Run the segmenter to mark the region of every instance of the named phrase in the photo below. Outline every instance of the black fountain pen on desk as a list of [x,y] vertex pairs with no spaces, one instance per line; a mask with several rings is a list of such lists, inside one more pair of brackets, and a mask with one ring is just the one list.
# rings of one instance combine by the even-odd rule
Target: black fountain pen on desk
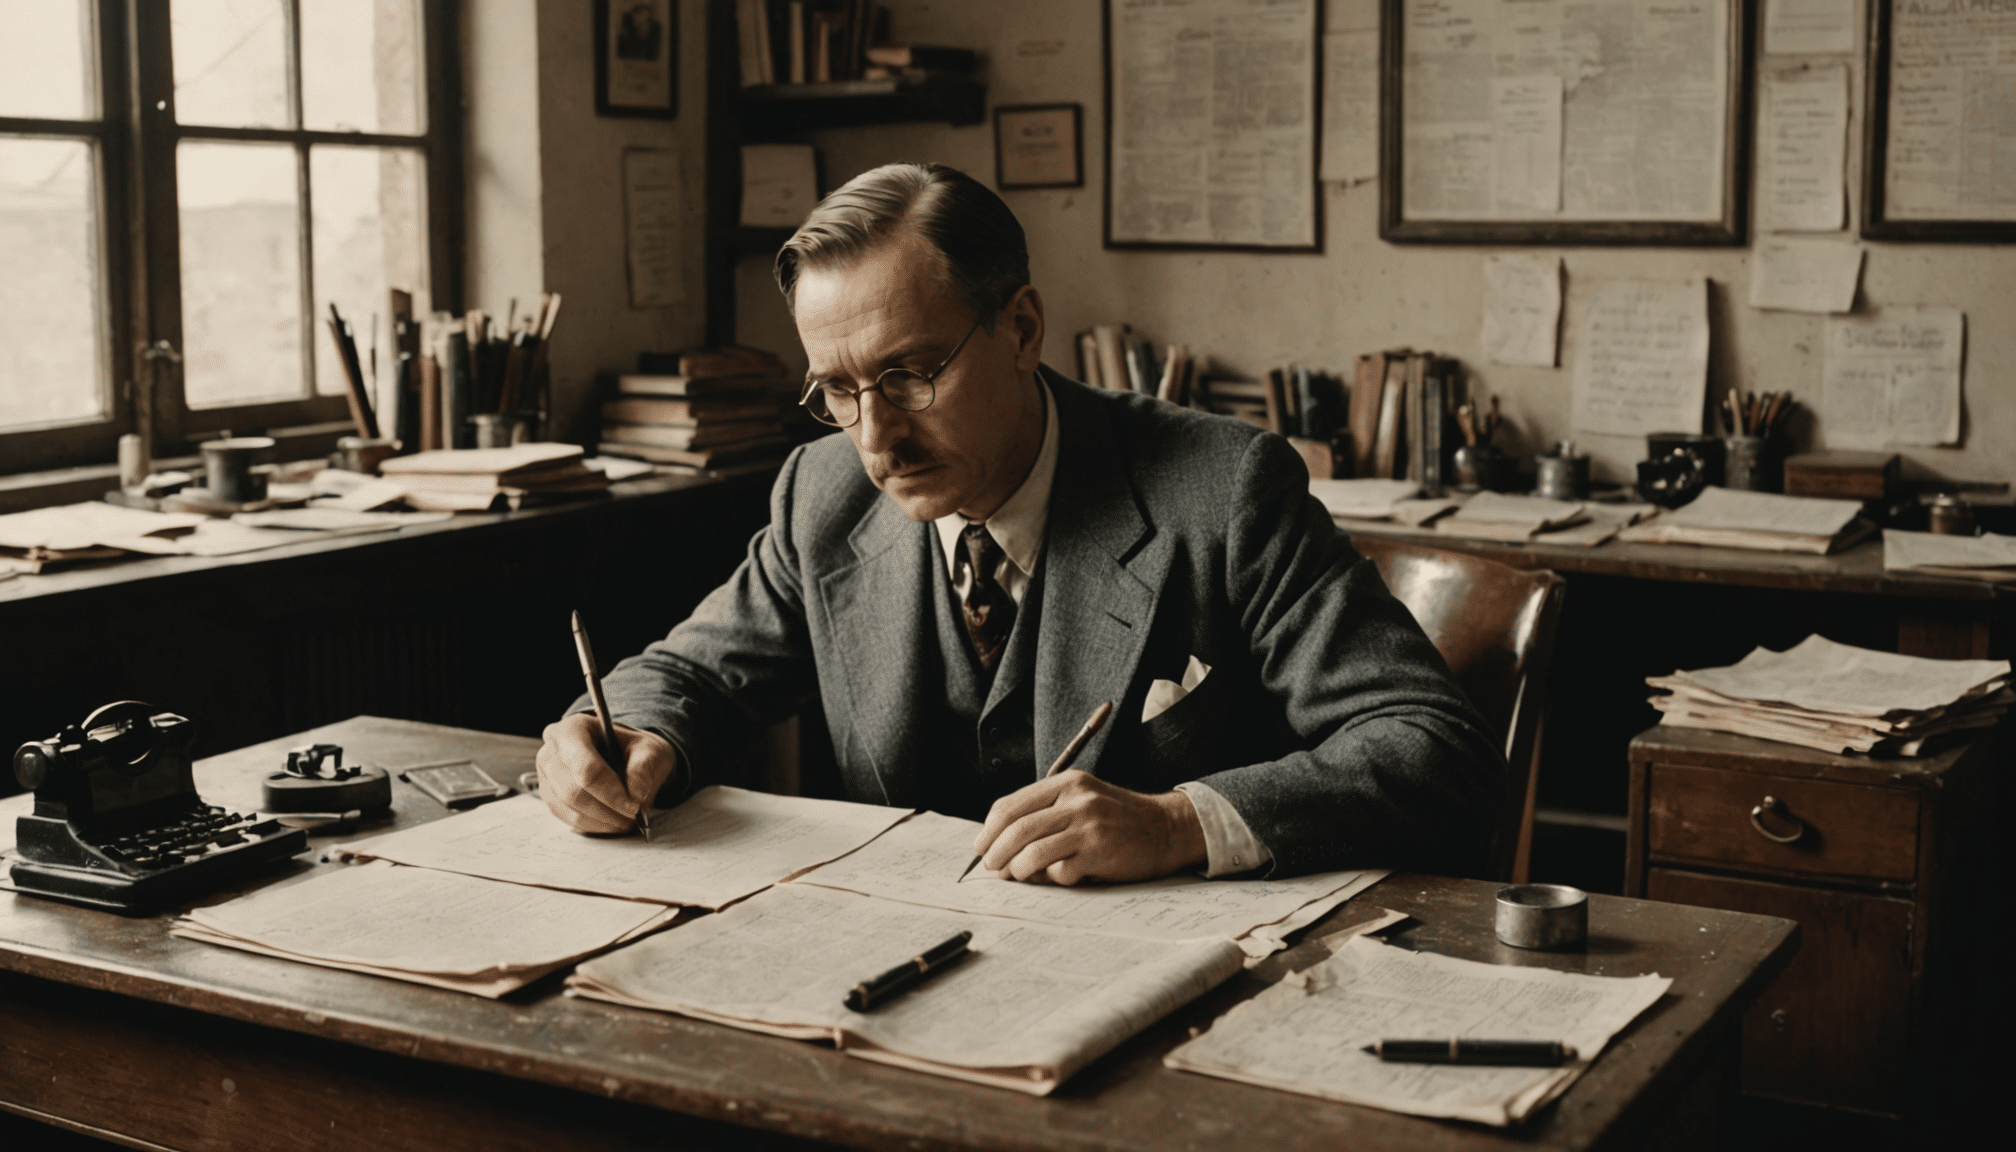
[[866,1012],[921,982],[928,976],[966,955],[972,936],[971,931],[963,931],[913,958],[853,987],[843,1001],[846,1007],[856,1012]]
[[1575,1048],[1557,1041],[1469,1039],[1450,1037],[1443,1039],[1386,1039],[1365,1046],[1363,1050],[1387,1062],[1512,1066],[1556,1067],[1575,1058]]
[[[572,612],[572,629],[582,670],[602,734],[601,751],[618,779],[628,785],[624,758],[605,697],[591,644],[578,611]],[[648,803],[640,804],[636,819],[636,827],[647,844],[651,839]]]

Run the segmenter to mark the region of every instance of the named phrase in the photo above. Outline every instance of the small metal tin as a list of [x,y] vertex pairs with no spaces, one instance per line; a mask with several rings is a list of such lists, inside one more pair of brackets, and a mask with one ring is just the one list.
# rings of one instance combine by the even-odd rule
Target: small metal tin
[[1573,442],[1564,440],[1557,443],[1553,453],[1536,456],[1536,495],[1549,499],[1568,501],[1584,499],[1588,494],[1590,461],[1587,456],[1576,454]]
[[1961,497],[1951,494],[1939,494],[1927,500],[1929,527],[1931,533],[1972,537],[1975,533],[1975,520],[1971,506]]
[[337,448],[343,466],[346,470],[368,475],[377,475],[384,460],[396,454],[399,446],[397,441],[389,438],[369,438],[354,436],[347,436],[338,439]]
[[1588,900],[1586,892],[1572,886],[1548,884],[1530,884],[1500,888],[1496,898],[1495,933],[1503,943],[1516,947],[1541,950],[1579,948],[1586,944]]
[[227,503],[249,503],[264,499],[267,491],[267,476],[252,472],[253,462],[258,455],[274,448],[277,441],[268,437],[238,437],[206,442],[199,446],[205,463],[207,491],[210,500]]
[[516,414],[479,413],[469,418],[475,427],[476,446],[481,449],[510,447],[514,442],[516,430],[519,424],[519,418]]

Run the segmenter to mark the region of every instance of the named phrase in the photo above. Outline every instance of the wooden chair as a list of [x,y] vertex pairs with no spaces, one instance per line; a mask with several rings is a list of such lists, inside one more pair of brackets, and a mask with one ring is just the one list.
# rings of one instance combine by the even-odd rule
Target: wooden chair
[[1525,570],[1462,553],[1360,535],[1352,543],[1374,561],[1390,590],[1412,613],[1443,656],[1482,717],[1501,738],[1509,768],[1507,813],[1493,847],[1494,878],[1527,883],[1548,668],[1566,582],[1551,570]]

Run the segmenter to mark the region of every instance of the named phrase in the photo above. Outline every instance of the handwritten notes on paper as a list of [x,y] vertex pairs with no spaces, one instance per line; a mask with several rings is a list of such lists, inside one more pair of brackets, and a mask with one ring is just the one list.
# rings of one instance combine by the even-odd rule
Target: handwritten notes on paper
[[1848,73],[1845,65],[1830,66],[1763,76],[1763,118],[1758,187],[1758,219],[1761,229],[1777,231],[1833,231],[1842,228],[1846,215],[1845,172],[1848,113]]
[[1889,219],[2016,221],[2016,180],[2009,177],[2010,92],[2016,89],[2016,5],[2005,3],[1898,0],[1870,0],[1892,5],[1889,108],[1888,112],[1884,211]]
[[1768,0],[1766,8],[1765,52],[1775,54],[1828,54],[1853,52],[1855,44],[1855,0]]
[[1703,417],[1709,336],[1705,279],[1691,279],[1685,282],[1613,281],[1594,284],[1582,305],[1573,385],[1572,424],[1578,431],[1636,437],[1656,431],[1698,431]]
[[1375,25],[1368,29],[1326,33],[1324,39],[1322,150],[1319,173],[1321,181],[1356,184],[1374,179],[1378,173],[1379,34]]
[[1558,213],[1561,197],[1562,87],[1560,74],[1543,73],[1516,77],[1493,77],[1490,82],[1493,146],[1492,186],[1497,210],[1500,214]]
[[581,836],[558,822],[537,797],[519,795],[460,815],[343,846],[343,853],[524,884],[640,900],[718,908],[862,846],[907,815],[907,809],[764,794],[715,785],[704,789],[654,821],[654,838]]
[[1957,444],[1960,433],[1960,401],[1964,316],[1957,308],[1886,308],[1874,315],[1829,319],[1823,367],[1822,433],[1829,447],[1872,448],[1894,445],[1920,446]]
[[1560,259],[1553,256],[1489,255],[1484,260],[1484,310],[1482,345],[1492,363],[1552,367],[1556,364],[1561,296]]
[[1112,116],[1109,241],[1119,243],[1188,244],[1308,247],[1316,244],[1316,119],[1315,92],[1316,0],[1158,0],[1113,5],[1109,43]]
[[666,149],[625,149],[622,162],[629,300],[632,309],[680,304],[685,300],[682,253],[685,189],[678,153]]
[[1750,305],[1757,308],[1824,313],[1844,313],[1852,310],[1862,262],[1862,250],[1853,243],[1828,239],[1779,238],[1760,239],[1755,246],[1751,267]]

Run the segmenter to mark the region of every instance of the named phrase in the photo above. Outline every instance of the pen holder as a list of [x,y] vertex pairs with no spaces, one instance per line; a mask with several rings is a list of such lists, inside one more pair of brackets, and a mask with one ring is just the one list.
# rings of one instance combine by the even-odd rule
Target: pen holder
[[1495,926],[1496,934],[1503,943],[1525,949],[1545,950],[1578,948],[1586,945],[1588,897],[1582,890],[1567,885],[1529,884],[1501,888],[1497,893]]
[[1723,437],[1724,453],[1723,460],[1724,486],[1733,490],[1772,491],[1780,486],[1772,482],[1772,460],[1767,439],[1761,436],[1744,435]]
[[252,472],[253,463],[258,454],[274,448],[276,441],[267,437],[238,437],[206,442],[200,445],[205,467],[207,492],[210,500],[225,503],[252,503],[266,498],[267,476]]

